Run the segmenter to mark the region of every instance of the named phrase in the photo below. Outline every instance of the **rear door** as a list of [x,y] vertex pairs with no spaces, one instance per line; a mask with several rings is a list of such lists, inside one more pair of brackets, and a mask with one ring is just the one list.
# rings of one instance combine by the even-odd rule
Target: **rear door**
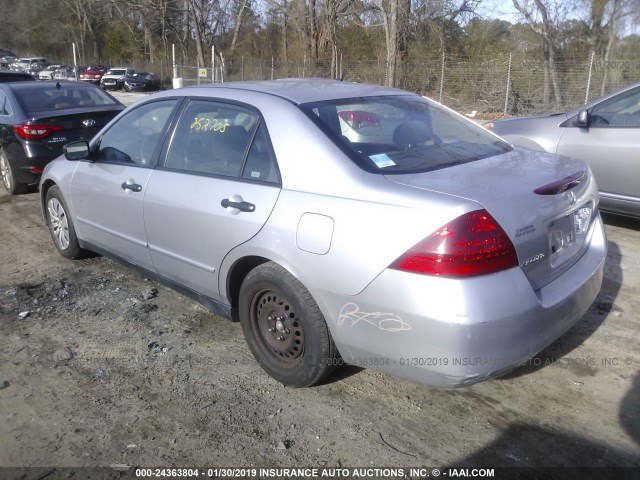
[[143,200],[149,180],[152,176],[157,152],[161,149],[167,128],[178,100],[168,99],[144,104],[124,115],[105,132],[99,141],[95,161],[80,161],[74,173],[71,184],[71,195],[80,238],[125,260],[146,269],[154,270],[148,251],[143,212]]
[[200,99],[191,99],[186,106],[175,129],[171,145],[166,149],[164,165],[158,168],[147,185],[144,203],[144,217],[151,259],[158,273],[194,291],[216,300],[221,298],[218,286],[218,272],[223,259],[230,250],[256,235],[268,219],[280,192],[280,182],[275,160],[266,129],[258,112],[243,105]]

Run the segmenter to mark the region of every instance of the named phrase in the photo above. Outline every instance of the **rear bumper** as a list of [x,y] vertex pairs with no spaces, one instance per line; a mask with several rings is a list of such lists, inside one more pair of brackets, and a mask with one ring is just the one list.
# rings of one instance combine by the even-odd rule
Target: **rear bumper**
[[464,280],[436,278],[387,269],[358,295],[351,297],[338,296],[325,291],[319,293],[331,332],[345,363],[387,372],[393,375],[440,387],[455,387],[466,386],[504,373],[518,366],[552,343],[576,323],[588,309],[600,290],[606,253],[606,236],[599,214],[592,225],[589,248],[575,265],[560,277],[535,292],[519,267],[495,274]]
[[16,165],[13,165],[13,169],[15,177],[15,181],[18,183],[29,184],[33,184],[38,183],[41,177],[45,166],[54,159],[51,157],[34,157],[32,158],[28,158]]

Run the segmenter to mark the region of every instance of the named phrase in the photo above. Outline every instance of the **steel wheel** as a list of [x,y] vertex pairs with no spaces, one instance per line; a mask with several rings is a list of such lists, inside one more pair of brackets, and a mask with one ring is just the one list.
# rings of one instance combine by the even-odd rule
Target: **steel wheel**
[[69,240],[69,228],[67,216],[64,208],[57,198],[51,198],[48,203],[47,207],[49,214],[49,218],[54,240],[61,251],[68,249],[70,243]]
[[280,359],[288,366],[296,365],[304,351],[305,342],[304,331],[302,324],[290,302],[282,293],[271,290],[262,290],[253,297],[250,313],[252,317],[250,321],[261,341],[263,348],[271,353],[275,358]]
[[281,266],[273,262],[267,262],[256,267],[247,274],[240,289],[238,301],[238,312],[244,335],[251,352],[262,368],[275,379],[286,385],[294,387],[303,387],[316,384],[328,375],[338,363],[339,355],[320,309],[310,293],[301,282]]

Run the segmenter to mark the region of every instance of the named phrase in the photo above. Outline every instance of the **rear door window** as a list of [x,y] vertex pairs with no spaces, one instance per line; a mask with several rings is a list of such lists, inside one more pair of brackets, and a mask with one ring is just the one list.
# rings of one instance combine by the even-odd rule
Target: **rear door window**
[[260,115],[255,111],[240,105],[205,100],[191,99],[185,109],[177,125],[165,162],[166,168],[192,173],[241,178],[272,183],[278,182],[277,168],[266,129],[261,123]]
[[0,91],[0,115],[3,116],[7,116],[12,114],[12,110],[9,101],[5,92],[1,90]]

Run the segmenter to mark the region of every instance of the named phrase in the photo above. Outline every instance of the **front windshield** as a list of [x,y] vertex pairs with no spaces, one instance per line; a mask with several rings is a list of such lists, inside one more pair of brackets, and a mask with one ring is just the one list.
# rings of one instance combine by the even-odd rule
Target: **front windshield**
[[396,174],[417,173],[444,168],[501,154],[511,150],[510,146],[487,132],[481,127],[463,119],[435,102],[416,95],[368,97],[327,101],[300,105],[300,107],[318,126],[360,166],[370,172],[384,174]]

